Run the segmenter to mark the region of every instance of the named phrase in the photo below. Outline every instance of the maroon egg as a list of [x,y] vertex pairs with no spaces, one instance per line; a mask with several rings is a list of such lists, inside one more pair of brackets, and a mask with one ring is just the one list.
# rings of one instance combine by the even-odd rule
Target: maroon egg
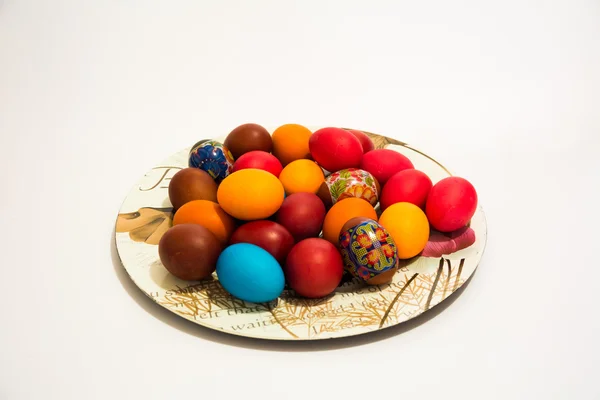
[[200,280],[210,276],[215,271],[217,260],[223,248],[221,243],[213,233],[203,226],[196,224],[181,224],[172,227],[166,231],[159,242],[158,249],[160,259],[165,268],[172,274],[178,278],[184,280]]
[[239,126],[230,132],[224,142],[225,147],[230,150],[235,160],[237,160],[242,155],[251,151],[258,150],[267,152],[271,152],[273,144],[271,136],[265,128],[257,124],[252,123],[248,123]]
[[277,214],[277,222],[284,226],[292,235],[297,242],[310,237],[317,237],[321,231],[326,213],[325,206],[321,200],[316,194],[304,192],[290,194],[284,200]]
[[415,168],[410,160],[404,155],[389,149],[377,149],[364,154],[360,167],[360,168],[369,172],[377,179],[380,185],[384,186],[388,179],[399,171]]
[[371,139],[363,132],[358,130],[348,129],[346,129],[359,139],[360,142],[363,149],[363,153],[366,153],[375,149],[374,145]]
[[291,234],[287,231],[285,227],[275,222],[267,220],[260,220],[246,223],[239,227],[233,234],[230,240],[230,245],[238,243],[248,243],[253,244],[262,248],[271,254],[280,264],[284,263],[287,256],[295,243],[294,239]]
[[217,184],[211,176],[203,170],[189,167],[191,168],[185,168],[177,172],[170,180],[168,191],[170,200],[175,210],[188,202],[195,200],[207,200],[217,202]]

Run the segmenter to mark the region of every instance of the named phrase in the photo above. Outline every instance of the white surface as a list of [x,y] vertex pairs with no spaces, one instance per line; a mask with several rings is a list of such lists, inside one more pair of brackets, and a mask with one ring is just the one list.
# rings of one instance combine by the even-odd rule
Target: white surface
[[[600,356],[598,311],[600,271],[594,244],[597,238],[600,161],[600,5],[597,1],[399,2],[181,1],[0,1],[0,164],[3,251],[0,299],[0,399],[213,398],[321,399],[383,395],[425,398],[521,398],[592,399],[600,396],[596,378]],[[380,334],[329,343],[284,346],[217,335],[161,310],[137,292],[111,254],[111,231],[120,203],[133,183],[155,162],[207,135],[221,134],[248,120],[268,125],[297,121],[309,125],[343,125],[397,137],[423,149],[475,184],[488,217],[488,248],[478,272],[460,296],[434,318]],[[522,271],[520,280],[505,280],[507,269]]]

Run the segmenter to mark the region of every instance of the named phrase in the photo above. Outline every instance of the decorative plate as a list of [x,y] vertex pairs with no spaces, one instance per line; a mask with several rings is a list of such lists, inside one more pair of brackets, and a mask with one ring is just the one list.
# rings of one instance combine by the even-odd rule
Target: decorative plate
[[[298,297],[291,291],[285,290],[277,300],[267,304],[253,304],[233,298],[221,287],[215,273],[212,279],[195,282],[182,281],[171,275],[163,266],[158,255],[158,243],[163,233],[171,226],[172,209],[168,196],[169,179],[179,170],[186,167],[190,148],[186,148],[168,158],[145,174],[133,188],[122,204],[116,223],[116,247],[123,266],[135,284],[157,304],[180,316],[205,327],[235,335],[272,340],[313,340],[344,337],[372,332],[402,323],[425,312],[446,299],[466,282],[475,270],[482,256],[486,241],[486,221],[480,205],[467,228],[449,235],[432,231],[427,246],[420,256],[402,262],[391,283],[378,286],[367,286],[355,279],[343,282],[331,296],[319,299],[306,299]],[[387,148],[404,154],[435,183],[451,174],[446,168],[429,156],[405,143],[379,135],[365,132],[373,141],[376,148]],[[225,137],[215,139],[222,143]]]

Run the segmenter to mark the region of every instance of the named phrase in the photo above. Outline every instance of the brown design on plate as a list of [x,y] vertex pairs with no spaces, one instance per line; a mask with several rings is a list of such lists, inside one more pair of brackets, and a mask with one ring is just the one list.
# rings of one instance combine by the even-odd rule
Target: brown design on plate
[[131,239],[136,242],[144,242],[148,244],[154,245],[158,244],[162,236],[172,225],[172,208],[162,208],[144,207],[135,212],[119,214],[117,219],[116,228],[116,232],[122,233],[128,232]]

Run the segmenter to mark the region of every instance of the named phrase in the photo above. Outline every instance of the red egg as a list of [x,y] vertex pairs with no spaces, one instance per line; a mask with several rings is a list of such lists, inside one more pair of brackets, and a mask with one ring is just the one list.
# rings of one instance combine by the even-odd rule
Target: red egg
[[260,220],[247,223],[239,227],[233,234],[229,243],[230,245],[238,243],[248,243],[256,245],[262,248],[268,252],[281,264],[283,264],[288,254],[291,250],[295,243],[291,234],[281,225],[275,222],[267,220]]
[[236,160],[233,166],[232,173],[239,170],[251,168],[264,170],[278,177],[283,168],[279,160],[273,154],[258,150],[245,153]]
[[346,130],[339,128],[328,127],[318,130],[312,134],[309,140],[309,149],[314,160],[325,169],[332,172],[348,168],[358,168],[361,162],[363,155],[363,149],[361,143],[358,138]]
[[383,187],[389,178],[396,173],[406,169],[413,169],[414,167],[411,161],[405,156],[395,151],[388,149],[377,149],[366,153],[363,157],[360,168],[369,172],[375,177]]
[[285,198],[277,214],[276,220],[290,232],[296,241],[318,236],[322,228],[326,213],[325,206],[321,200],[316,194],[304,192],[300,192],[289,195]]
[[324,239],[316,238],[310,238],[301,241],[294,246],[288,256],[284,269],[285,276],[289,285],[298,295],[310,298],[317,298],[327,296],[337,288],[341,281],[344,269],[342,258],[337,248],[332,244]]
[[422,209],[424,209],[430,191],[432,186],[432,181],[424,172],[414,169],[406,169],[395,174],[389,179],[382,190],[380,198],[380,204],[382,211],[393,204],[401,202],[408,202],[416,205]]
[[364,132],[356,130],[350,129],[346,129],[359,139],[360,142],[363,149],[363,153],[366,153],[375,149],[374,145],[371,139]]
[[476,191],[472,184],[463,178],[457,177],[450,177],[442,179],[431,188],[426,204],[426,214],[431,225],[440,232],[452,232],[465,226],[472,218],[476,210],[478,199]]

